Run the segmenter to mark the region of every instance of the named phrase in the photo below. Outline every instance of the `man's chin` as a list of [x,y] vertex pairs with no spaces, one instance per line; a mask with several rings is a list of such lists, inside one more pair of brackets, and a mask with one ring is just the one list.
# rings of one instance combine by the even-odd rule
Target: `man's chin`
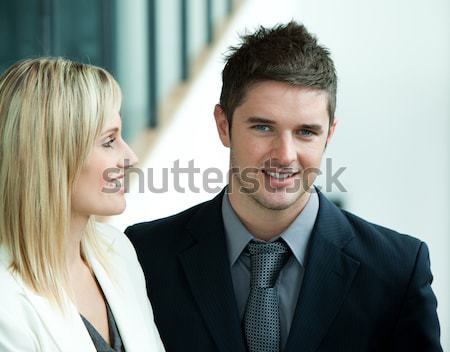
[[300,193],[289,193],[279,191],[275,193],[259,194],[254,194],[250,196],[261,206],[269,210],[282,211],[290,208],[294,206],[299,203],[305,194],[304,192]]

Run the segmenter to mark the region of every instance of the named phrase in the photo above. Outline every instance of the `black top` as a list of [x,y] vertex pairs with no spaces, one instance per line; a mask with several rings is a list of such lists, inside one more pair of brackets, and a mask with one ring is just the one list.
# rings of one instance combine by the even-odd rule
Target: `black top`
[[113,315],[108,303],[106,302],[109,331],[110,336],[111,346],[107,343],[91,323],[84,317],[80,314],[81,317],[89,333],[97,351],[98,352],[126,352],[124,347]]

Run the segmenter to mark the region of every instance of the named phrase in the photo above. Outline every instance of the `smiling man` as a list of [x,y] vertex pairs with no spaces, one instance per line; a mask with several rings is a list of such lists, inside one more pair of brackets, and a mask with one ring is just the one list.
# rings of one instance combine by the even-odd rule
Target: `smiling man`
[[126,232],[135,246],[145,274],[151,285],[148,290],[161,337],[168,351],[224,351],[234,352],[323,351],[441,351],[435,296],[431,288],[432,279],[427,246],[421,241],[368,222],[333,205],[313,185],[324,152],[336,128],[335,114],[337,77],[330,55],[302,25],[292,22],[272,28],[260,28],[257,32],[243,37],[241,45],[232,49],[223,71],[223,83],[220,103],[215,106],[214,113],[219,136],[224,146],[230,149],[230,177],[228,187],[215,198],[171,217],[129,227]]
[[309,199],[310,189],[318,170],[326,144],[331,138],[337,122],[329,119],[327,93],[317,88],[300,86],[273,80],[265,80],[253,83],[247,89],[245,98],[235,109],[230,121],[220,104],[216,105],[214,112],[219,135],[223,144],[230,149],[230,166],[233,171],[228,196],[231,206],[247,229],[259,239],[270,240],[285,230],[300,213]]

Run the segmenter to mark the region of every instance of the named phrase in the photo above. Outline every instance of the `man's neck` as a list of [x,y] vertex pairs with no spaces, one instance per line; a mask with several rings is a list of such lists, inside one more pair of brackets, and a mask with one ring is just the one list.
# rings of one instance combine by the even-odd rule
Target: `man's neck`
[[268,241],[279,235],[288,228],[290,224],[294,221],[303,209],[308,201],[310,194],[307,192],[292,205],[288,208],[283,210],[273,210],[265,208],[255,200],[245,195],[232,192],[228,194],[230,203],[233,209],[242,223],[252,235],[258,239]]

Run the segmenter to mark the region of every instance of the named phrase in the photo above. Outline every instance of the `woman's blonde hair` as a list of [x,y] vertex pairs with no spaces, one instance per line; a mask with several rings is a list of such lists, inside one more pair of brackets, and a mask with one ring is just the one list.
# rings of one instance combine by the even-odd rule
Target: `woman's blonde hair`
[[[120,88],[112,76],[101,68],[60,58],[39,58],[18,62],[5,71],[0,77],[0,242],[11,254],[11,269],[20,275],[23,281],[36,292],[63,308],[68,288],[68,279],[66,252],[71,215],[71,196],[74,183],[105,121],[114,110],[118,111],[121,103]],[[93,225],[91,219],[82,244],[82,253],[87,242],[101,258],[101,247],[93,233]]]

